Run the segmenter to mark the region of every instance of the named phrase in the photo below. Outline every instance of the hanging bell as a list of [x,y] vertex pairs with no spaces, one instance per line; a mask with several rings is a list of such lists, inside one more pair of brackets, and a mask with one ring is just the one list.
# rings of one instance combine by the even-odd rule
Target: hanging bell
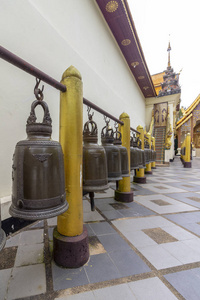
[[118,147],[120,151],[121,163],[121,169],[122,177],[128,177],[129,175],[129,170],[128,153],[126,147],[122,146],[121,136],[121,132],[119,132],[116,128],[116,131],[114,133],[114,140],[113,144],[117,146]]
[[105,150],[103,146],[97,144],[98,140],[98,131],[96,123],[92,120],[92,116],[90,114],[89,121],[85,122],[83,133],[83,143],[84,141],[83,148],[83,192],[95,192],[104,190],[109,188],[108,183],[108,176],[107,167],[106,154]]
[[6,241],[6,235],[4,231],[1,227],[1,205],[0,207],[0,251],[4,248]]
[[150,148],[149,150],[149,145],[147,141],[145,141],[145,147],[144,151],[145,155],[145,160],[146,164],[149,164],[150,162],[150,150],[149,152]]
[[[52,123],[47,104],[43,101],[36,100],[32,103],[31,112],[26,124],[27,139],[17,143],[13,157],[12,176],[12,203],[9,211],[11,216],[24,219],[33,220],[49,218],[56,216],[64,212],[68,209],[68,204],[66,200],[65,187],[65,182],[63,156],[61,145],[57,142],[51,140],[52,127],[51,124]],[[36,123],[35,107],[39,105],[43,107],[44,113],[43,123]]]
[[131,137],[130,142],[130,149],[131,165],[131,170],[134,170],[139,168],[139,156],[140,154],[135,141],[135,136],[133,137]]
[[114,140],[114,136],[113,135],[114,133],[112,128],[108,125],[109,121],[106,121],[106,126],[102,128],[101,135],[101,141],[104,148],[106,152],[107,163],[108,175],[108,181],[115,181],[122,180],[121,164],[121,160],[120,151],[118,147],[113,144]]
[[146,168],[145,153],[145,152],[142,148],[141,150],[142,145],[141,147],[142,144],[140,139],[139,138],[138,136],[137,140],[137,144],[138,150],[140,154],[139,155],[140,158],[139,163],[139,168],[142,169]]

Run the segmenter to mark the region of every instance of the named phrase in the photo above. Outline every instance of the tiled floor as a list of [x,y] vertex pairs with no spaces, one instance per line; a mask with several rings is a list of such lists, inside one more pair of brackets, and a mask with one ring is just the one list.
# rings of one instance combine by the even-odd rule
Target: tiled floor
[[90,251],[90,259],[83,267],[75,269],[67,269],[57,266],[52,259],[52,249],[53,229],[56,225],[57,218],[37,222],[8,237],[5,248],[0,252],[0,300],[22,299],[27,300],[55,299],[64,300],[84,300],[125,299],[156,300],[165,299],[169,300],[182,299],[192,300],[200,299],[200,185],[200,159],[194,158],[192,169],[184,169],[178,157],[167,167],[161,167],[154,170],[152,175],[147,175],[147,184],[130,183],[134,193],[134,202],[128,203],[117,202],[113,199],[115,186],[113,183],[107,192],[95,194],[95,200],[96,210],[91,213],[89,201],[86,197],[83,201],[84,222],[88,232]]

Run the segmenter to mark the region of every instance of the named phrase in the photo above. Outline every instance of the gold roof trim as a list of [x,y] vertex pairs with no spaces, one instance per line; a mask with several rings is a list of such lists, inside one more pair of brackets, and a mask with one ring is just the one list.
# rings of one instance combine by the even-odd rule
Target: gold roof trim
[[[180,127],[191,118],[193,114],[192,113],[184,120],[185,121],[176,126],[176,130],[177,129]],[[182,119],[183,119],[183,118],[182,117]]]
[[185,118],[187,118],[187,117],[195,107],[199,104],[200,100],[200,94],[199,94],[192,104],[185,110],[185,115],[177,122],[177,126],[178,125],[183,122],[184,124],[185,122]]

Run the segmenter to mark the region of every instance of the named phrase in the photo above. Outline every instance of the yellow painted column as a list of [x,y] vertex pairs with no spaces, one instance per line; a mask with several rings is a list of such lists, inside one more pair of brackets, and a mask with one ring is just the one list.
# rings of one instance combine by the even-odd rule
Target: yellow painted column
[[[146,166],[145,173],[148,174],[152,174],[151,165],[151,163],[150,163],[146,164]],[[152,134],[148,133],[146,135],[148,139],[149,147],[150,150],[151,148],[151,135]]]
[[[136,172],[136,177],[135,175],[133,181],[137,183],[146,183],[146,178],[144,174],[144,169],[137,169]],[[141,132],[140,133],[139,138],[140,136],[141,144],[141,149],[144,150],[144,130],[142,126],[140,125],[137,127],[137,131]]]
[[185,140],[185,147],[186,147],[184,159],[184,167],[186,168],[190,168],[191,166],[191,137],[190,133],[188,133]]
[[121,114],[119,118],[124,123],[123,125],[119,125],[119,129],[122,135],[122,146],[126,147],[128,154],[129,174],[129,176],[127,177],[123,177],[123,179],[119,181],[118,188],[119,189],[115,191],[115,200],[123,202],[132,202],[133,200],[133,191],[131,190],[130,181],[130,119],[128,114],[124,112],[124,113]]
[[54,259],[56,263],[64,267],[80,267],[88,260],[89,256],[87,230],[83,226],[83,215],[82,192],[82,143],[83,121],[83,90],[81,74],[79,72],[75,67],[71,66],[63,74],[61,83],[66,86],[66,92],[61,92],[60,99],[60,141],[63,151],[64,156],[65,178],[66,198],[69,204],[69,210],[57,217],[57,228],[54,229]]
[[[152,137],[153,150],[155,151],[155,137]],[[156,164],[154,160],[151,164],[151,168],[154,169],[156,169]]]

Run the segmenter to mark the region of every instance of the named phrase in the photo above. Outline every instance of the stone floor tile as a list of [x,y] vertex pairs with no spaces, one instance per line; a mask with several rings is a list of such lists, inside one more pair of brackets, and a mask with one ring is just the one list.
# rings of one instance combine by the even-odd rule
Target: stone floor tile
[[152,181],[158,183],[158,182],[161,183],[165,183],[163,184],[170,183],[179,183],[180,181],[181,180],[177,177],[170,178],[165,176],[163,177],[158,177],[154,176],[153,178],[151,177],[152,178],[148,178],[151,183]]
[[15,267],[23,266],[27,265],[40,264],[44,262],[44,256],[43,252],[44,248],[44,245],[41,243],[42,244],[25,245],[21,245],[18,247],[15,262]]
[[47,222],[48,226],[57,226],[57,217],[52,217],[54,218],[47,219]]
[[84,267],[74,269],[70,269],[62,268],[58,266],[53,262],[52,263],[52,269],[53,283],[53,287],[55,291],[65,289],[74,287],[84,285],[89,283],[86,274]]
[[86,222],[91,222],[104,220],[104,218],[95,210],[96,211],[85,212],[83,215],[83,221]]
[[168,274],[164,276],[171,285],[187,300],[199,300],[200,290],[200,268],[196,268],[198,269],[187,270],[174,273],[170,274]]
[[[164,195],[158,195],[160,194],[156,195],[153,195],[137,197],[136,200],[139,203],[143,204],[143,205],[159,214],[172,213],[198,210],[197,208],[193,208],[195,207],[189,205],[173,199]],[[159,202],[162,204],[163,202],[167,204],[168,202],[168,205],[163,205],[159,205]]]
[[121,276],[120,272],[110,258],[107,253],[91,256],[89,262],[84,267],[85,270],[89,279],[89,283],[95,283],[113,279],[120,278]]
[[179,193],[184,192],[184,190],[179,188],[169,186],[169,185],[161,183],[151,184],[153,183],[148,183],[144,185],[144,188],[146,188],[154,192],[160,194],[158,193],[162,194],[175,193]]
[[139,231],[127,232],[123,232],[123,234],[129,241],[129,242],[133,244],[136,248],[141,247],[149,246],[153,245],[157,245],[157,243],[148,236],[142,231],[141,230]]
[[8,237],[6,243],[5,247],[9,247],[18,246],[19,244],[20,233],[19,233],[17,234],[16,234],[12,236],[12,235]]
[[83,225],[86,227],[88,234],[88,236],[94,236],[95,234],[95,233],[92,229],[89,223]]
[[174,237],[180,241],[195,239],[197,238],[191,233],[178,226],[174,225],[173,227],[173,225],[168,227],[166,226],[162,228],[166,231],[166,232],[170,234]]
[[[172,198],[180,201],[184,203],[188,204],[197,208],[200,208],[200,202],[195,201],[190,199],[192,197],[197,197],[198,193],[191,192],[187,192],[183,193],[185,192],[178,193],[174,192],[176,193],[170,194],[169,195],[169,196],[171,195]],[[168,197],[168,194],[166,194],[167,195]]]
[[94,198],[96,199],[109,198],[113,198],[114,196],[114,190],[111,188],[108,189],[103,192],[99,192],[97,193],[96,191],[95,196]]
[[46,283],[45,268],[44,264],[39,264],[37,265],[26,266],[15,268],[13,270],[12,275],[6,300],[20,299],[24,297],[30,297],[30,296],[42,294],[46,292]]
[[88,291],[90,292],[86,292],[73,295],[69,295],[65,297],[62,296],[54,299],[55,300],[96,300],[96,296],[95,298],[93,291]]
[[106,211],[112,211],[115,209],[109,204],[113,204],[111,203],[113,202],[109,203],[108,201],[106,202],[102,202],[102,199],[97,199],[99,200],[95,201],[95,206],[100,210],[103,212]]
[[171,291],[163,284],[161,280],[156,277],[152,278],[150,278],[133,282],[128,283],[128,284],[131,289],[137,300],[159,300],[164,299],[169,300],[173,300],[177,299]]
[[91,223],[90,226],[97,236],[98,235],[112,234],[116,234],[116,231],[112,228],[111,224],[110,226],[107,222],[98,222],[94,223]]
[[100,241],[106,250],[107,252],[111,252],[117,250],[115,249],[122,250],[129,250],[130,248],[130,247],[124,240],[124,239],[117,234],[110,234],[106,235],[99,235],[98,237]]
[[112,209],[114,210],[104,211],[104,210],[102,211],[104,215],[108,220],[112,220],[122,218],[124,217],[123,214],[122,215],[119,211]]
[[9,282],[12,270],[13,269],[3,269],[5,270],[0,270],[0,299],[6,299],[7,289]]
[[20,233],[19,241],[19,245],[21,245],[43,243],[44,239],[44,230],[42,229],[37,229],[33,230],[23,231]]
[[152,227],[151,217],[147,217],[145,218],[127,219],[118,220],[112,221],[113,225],[120,231],[123,233],[125,232],[136,231],[149,228],[153,228]]
[[117,285],[109,287],[108,287],[101,289],[94,290],[93,292],[95,296],[95,300],[101,300],[105,299],[114,300],[120,300],[124,299],[129,300],[135,300],[137,299],[132,292],[128,285],[129,284],[119,284],[121,285]]
[[4,248],[0,253],[0,270],[3,269],[8,269],[13,267],[15,262],[15,259],[17,251],[17,247],[7,247],[9,248]]
[[40,228],[44,227],[44,220],[40,220],[42,221],[38,221],[34,223],[34,224],[29,227],[31,228]]
[[110,252],[109,255],[112,260],[113,261],[120,272],[121,273],[121,277],[124,277],[148,272],[152,271],[150,269],[136,253],[131,249],[129,250],[119,250]]
[[182,265],[181,261],[176,258],[166,250],[163,248],[163,244],[161,245],[148,246],[141,248],[142,247],[138,247],[138,249],[146,258],[153,266],[159,270],[162,269],[173,267],[177,266]]
[[185,243],[179,241],[177,242],[170,243],[164,244],[162,244],[162,247],[166,250],[178,260],[183,264],[192,263],[200,261],[200,251],[193,250],[192,248],[187,246]]

